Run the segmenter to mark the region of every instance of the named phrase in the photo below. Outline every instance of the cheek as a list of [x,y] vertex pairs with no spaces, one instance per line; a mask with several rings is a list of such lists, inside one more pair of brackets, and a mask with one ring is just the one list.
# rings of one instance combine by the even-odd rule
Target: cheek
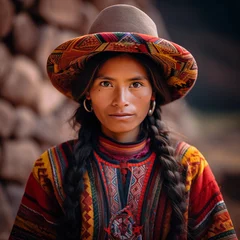
[[94,87],[90,90],[89,94],[92,101],[94,101],[104,98],[108,97],[109,94],[105,94],[109,92],[107,91],[106,90],[101,88],[102,87]]
[[103,93],[105,92],[100,89],[96,89],[94,92],[90,92],[90,96],[92,104],[92,106],[93,110],[98,118],[103,114],[108,104],[109,100],[109,95]]
[[105,106],[98,101],[98,103],[92,103],[93,112],[97,119],[102,123],[103,123],[105,118],[104,116],[105,116],[104,112]]
[[92,102],[92,106],[93,110],[95,113],[99,113],[99,114],[103,113],[105,108],[106,108],[105,100],[101,98],[97,99],[93,99],[91,100]]
[[146,100],[148,99],[149,100],[151,99],[153,91],[152,92],[152,87],[150,86],[145,86],[147,87],[143,87],[139,92],[137,92],[139,98]]
[[92,104],[92,105],[96,105],[96,106],[100,104],[102,103],[100,102],[104,102],[102,100],[104,96],[103,91],[102,92],[101,88],[92,88],[94,89],[90,90],[89,94]]
[[152,92],[153,91],[149,90],[147,91],[146,91],[137,97],[136,102],[138,105],[147,106],[149,106],[151,101],[152,96]]
[[142,97],[137,100],[139,101],[136,101],[135,105],[135,109],[139,118],[140,119],[141,119],[145,118],[148,113],[148,112],[150,108],[150,104],[151,98],[149,98],[149,96],[147,97]]

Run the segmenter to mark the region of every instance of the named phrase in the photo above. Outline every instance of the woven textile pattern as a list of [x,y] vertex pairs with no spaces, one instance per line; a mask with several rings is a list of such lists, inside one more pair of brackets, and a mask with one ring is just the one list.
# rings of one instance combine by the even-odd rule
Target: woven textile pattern
[[[135,240],[140,239],[166,239],[169,232],[172,208],[165,193],[161,176],[161,165],[156,159],[155,153],[150,151],[143,157],[136,159],[131,159],[125,164],[107,157],[96,148],[92,160],[87,163],[87,171],[84,177],[85,188],[80,198],[82,212],[83,226],[80,239],[92,240],[129,239]],[[64,193],[62,187],[62,180],[68,163],[67,159],[71,158],[75,141],[69,141],[50,149],[37,160],[31,174],[9,239],[15,240],[20,239],[55,239],[56,229],[59,218],[62,214],[62,210]],[[184,234],[178,238],[184,240],[189,238],[198,240],[203,239],[232,239],[237,239],[232,223],[216,181],[207,162],[197,149],[184,143],[179,143],[175,154],[181,158],[181,163],[186,167],[186,189],[188,209],[185,215],[185,225],[189,235]],[[125,182],[123,180],[122,175],[126,175]],[[116,143],[112,144],[115,149]]]

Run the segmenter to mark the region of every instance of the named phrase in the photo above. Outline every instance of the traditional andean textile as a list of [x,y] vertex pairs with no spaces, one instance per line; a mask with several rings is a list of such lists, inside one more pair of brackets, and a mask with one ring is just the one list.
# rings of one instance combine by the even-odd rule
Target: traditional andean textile
[[[168,234],[171,215],[171,206],[162,187],[159,162],[155,159],[156,155],[149,150],[149,142],[146,138],[136,143],[128,144],[120,144],[100,136],[100,143],[95,146],[93,159],[87,163],[87,171],[84,177],[85,189],[80,199],[83,223],[81,234],[81,239],[99,239],[143,239],[147,240],[166,239]],[[68,163],[68,159],[71,159],[73,147],[76,141],[69,141],[45,151],[36,162],[29,178],[10,238],[11,240],[22,239],[55,239],[57,221],[62,212],[62,207],[65,194],[62,188],[63,179]],[[186,227],[190,231],[178,239],[237,239],[230,217],[223,200],[221,193],[208,164],[199,151],[194,147],[182,142],[176,147],[176,154],[187,169],[186,182],[186,191],[188,195],[188,210],[185,216]]]

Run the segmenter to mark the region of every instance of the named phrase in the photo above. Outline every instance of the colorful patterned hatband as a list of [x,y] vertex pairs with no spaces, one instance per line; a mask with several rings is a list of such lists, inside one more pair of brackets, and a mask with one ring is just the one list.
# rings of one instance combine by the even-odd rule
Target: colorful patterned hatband
[[165,79],[171,95],[171,99],[167,102],[163,103],[165,104],[185,96],[192,88],[197,78],[197,65],[195,60],[191,53],[184,48],[173,42],[160,38],[144,34],[120,32],[104,32],[102,33],[90,34],[72,39],[58,46],[50,55],[47,62],[47,71],[51,81],[55,88],[56,88],[67,97],[74,99],[71,92],[71,82],[76,80],[81,81],[77,76],[81,70],[83,71],[85,62],[89,57],[101,52],[108,51],[134,53],[139,53],[149,55],[162,66],[164,73],[164,79]]

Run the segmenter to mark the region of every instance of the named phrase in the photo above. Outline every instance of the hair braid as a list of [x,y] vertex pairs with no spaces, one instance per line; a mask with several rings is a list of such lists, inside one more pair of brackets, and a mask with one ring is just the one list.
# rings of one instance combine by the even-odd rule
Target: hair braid
[[[63,205],[64,211],[64,215],[62,220],[58,229],[58,239],[69,239],[71,240],[80,239],[80,234],[82,221],[80,205],[80,195],[84,189],[84,185],[83,176],[86,171],[86,163],[92,155],[92,141],[93,129],[89,128],[88,126],[82,125],[79,131],[78,136],[78,141],[74,146],[72,159],[69,162],[68,168],[65,175],[64,180],[63,188],[66,195]],[[78,116],[81,109],[79,108],[75,115]]]
[[167,195],[171,202],[172,210],[171,226],[170,233],[168,237],[170,239],[176,239],[184,230],[184,213],[186,210],[187,202],[186,204],[185,186],[183,180],[182,174],[183,168],[180,163],[175,160],[174,155],[175,150],[171,145],[165,125],[161,119],[161,112],[160,108],[157,108],[152,116],[148,117],[149,129],[150,134],[152,141],[153,147],[156,152],[158,157],[161,164],[161,171],[164,179],[163,186],[165,190]]

